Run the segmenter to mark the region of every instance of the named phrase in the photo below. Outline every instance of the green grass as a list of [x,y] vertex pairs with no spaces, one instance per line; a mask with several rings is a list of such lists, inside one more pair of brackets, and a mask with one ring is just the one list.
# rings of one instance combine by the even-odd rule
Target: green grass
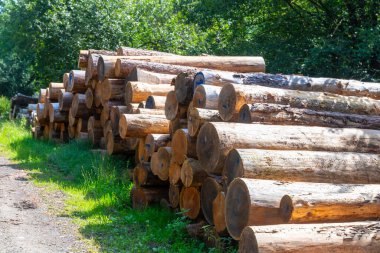
[[58,215],[70,216],[79,227],[81,234],[97,246],[101,252],[196,252],[219,251],[215,249],[207,249],[203,242],[190,238],[185,230],[188,221],[178,214],[155,207],[150,207],[143,211],[132,210],[130,202],[130,192],[132,185],[127,176],[126,171],[130,165],[127,159],[104,156],[91,152],[87,143],[79,142],[72,142],[68,144],[56,144],[32,139],[28,130],[22,127],[18,122],[0,121],[0,149],[1,153],[16,161],[20,166],[28,171],[36,185],[52,191],[59,190],[63,191],[67,196],[64,210],[60,210]]
[[0,97],[0,118],[5,118],[8,114],[10,110],[10,101],[7,97],[1,96]]

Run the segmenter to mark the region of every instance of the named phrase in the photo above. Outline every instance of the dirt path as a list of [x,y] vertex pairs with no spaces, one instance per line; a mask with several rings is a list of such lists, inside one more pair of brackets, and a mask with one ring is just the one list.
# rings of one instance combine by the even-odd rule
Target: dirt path
[[60,192],[49,192],[41,190],[28,181],[28,176],[26,172],[21,170],[7,159],[0,156],[0,253],[23,253],[78,252],[89,252],[89,246],[80,239],[79,233],[77,227],[66,217],[58,217],[53,210],[58,210],[63,207],[64,194]]

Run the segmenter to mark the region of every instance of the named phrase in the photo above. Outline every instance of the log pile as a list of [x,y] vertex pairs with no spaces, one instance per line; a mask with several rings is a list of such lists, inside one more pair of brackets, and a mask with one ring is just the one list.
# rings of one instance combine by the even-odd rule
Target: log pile
[[354,249],[358,252],[375,252],[380,246],[380,224],[376,221],[380,215],[380,84],[359,82],[352,80],[330,79],[265,74],[265,64],[262,57],[181,56],[160,52],[123,47],[114,52],[99,50],[81,50],[78,63],[79,70],[73,70],[63,76],[62,83],[51,83],[48,89],[41,90],[35,116],[34,137],[53,140],[88,139],[95,149],[102,149],[110,155],[115,154],[133,157],[136,164],[131,173],[134,185],[131,194],[132,206],[139,209],[155,203],[164,204],[197,222],[213,226],[216,236],[229,235],[239,242],[240,252],[332,252],[343,252]]

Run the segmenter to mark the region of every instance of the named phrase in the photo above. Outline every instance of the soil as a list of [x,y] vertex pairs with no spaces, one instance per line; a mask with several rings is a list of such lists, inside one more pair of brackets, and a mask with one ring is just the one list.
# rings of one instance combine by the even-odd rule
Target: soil
[[64,193],[59,191],[53,191],[38,187],[31,182],[27,172],[21,169],[6,158],[0,156],[0,253],[48,253],[52,252],[56,253],[65,252],[92,252],[96,251],[93,246],[80,235],[78,228],[69,217],[64,217],[64,215],[59,215],[64,209],[64,201],[66,197]]

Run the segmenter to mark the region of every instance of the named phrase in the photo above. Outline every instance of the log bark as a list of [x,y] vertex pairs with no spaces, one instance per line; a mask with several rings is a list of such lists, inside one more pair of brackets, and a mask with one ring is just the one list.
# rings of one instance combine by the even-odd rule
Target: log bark
[[213,222],[215,229],[218,234],[226,234],[227,230],[225,219],[225,206],[226,208],[225,193],[222,191],[220,191],[215,198],[212,203]]
[[170,140],[170,135],[168,134],[148,134],[145,139],[145,145],[146,153],[148,157],[151,157],[154,152],[157,152],[160,147],[162,147],[167,146],[167,145]]
[[85,82],[85,71],[79,70],[71,70],[69,76],[69,78],[67,86],[66,91],[74,93],[83,93],[85,92],[87,88]]
[[307,151],[279,150],[246,149],[232,149],[228,154],[225,163],[223,173],[226,177],[229,184],[234,179],[238,177],[279,180],[336,183],[380,183],[380,156],[376,154],[341,152]]
[[150,50],[142,49],[127,47],[119,47],[117,50],[117,55],[120,56],[157,56],[161,55],[174,56],[175,54],[168,53],[164,52]]
[[209,122],[221,122],[223,121],[220,116],[218,111],[216,110],[204,109],[192,107],[190,109],[190,106],[188,110],[187,124],[188,132],[190,136],[194,137],[198,135],[199,130],[204,123]]
[[[245,74],[224,71],[210,70],[203,70],[199,72],[194,76],[194,89],[201,85],[207,85],[218,86],[222,87],[226,84],[233,83],[239,84],[243,82],[242,81],[241,79]],[[246,75],[249,75],[248,72]]]
[[219,95],[222,89],[222,87],[215,86],[209,85],[200,85],[195,89],[193,97],[193,106],[197,108],[202,108],[207,109],[218,110],[218,101]]
[[149,96],[146,101],[145,108],[150,109],[165,109],[166,96],[158,96],[152,95],[154,96]]
[[69,111],[72,104],[72,102],[74,95],[70,92],[62,92],[64,93],[60,93],[58,100],[59,104],[59,107],[60,111],[64,112],[68,112]]
[[197,158],[196,149],[196,138],[191,137],[188,133],[188,129],[178,129],[174,134],[172,138],[172,148],[173,152],[172,157],[172,161],[178,164],[178,165],[182,165],[186,158]]
[[145,208],[150,204],[156,203],[160,203],[161,199],[167,199],[168,197],[168,193],[167,188],[163,187],[151,187],[149,188],[136,188],[136,189],[132,195],[132,205],[134,209],[143,209]]
[[72,101],[71,110],[70,110],[72,114],[73,117],[81,117],[88,118],[89,116],[89,110],[87,109],[86,102],[86,96],[83,94],[78,93],[76,94],[75,94]]
[[380,131],[364,129],[344,128],[339,129],[322,127],[292,126],[263,125],[257,124],[225,123],[223,122],[210,122],[203,125],[198,135],[197,144],[197,154],[201,163],[208,173],[220,174],[227,154],[232,148],[249,149],[253,148],[277,150],[300,150],[323,151],[346,152],[360,152],[379,153],[380,147]]
[[[137,81],[145,83],[154,84],[165,84],[169,83],[174,84],[174,80],[176,76],[171,74],[162,74],[149,71],[139,68],[134,68],[132,71],[126,78],[127,81]],[[121,78],[123,77],[118,77]]]
[[165,115],[165,111],[160,109],[149,109],[141,108],[137,108],[134,113],[134,114],[138,114],[153,115],[159,115],[163,116]]
[[186,72],[194,74],[197,72],[197,68],[191,67],[182,66],[178,64],[177,65],[173,64],[158,63],[156,62],[144,61],[144,59],[134,59],[122,58],[116,60],[115,69],[114,73],[118,78],[127,77],[132,73],[135,68],[139,68],[148,71],[157,73],[164,74],[176,75],[183,72]]
[[220,191],[222,191],[222,187],[220,183],[215,178],[211,177],[207,177],[203,182],[200,195],[201,201],[201,205],[203,214],[206,220],[209,224],[213,225],[213,209],[212,211],[213,204],[212,204],[214,200]]
[[256,253],[261,252],[270,253],[280,252],[291,253],[327,253],[331,252],[338,253],[347,253],[345,252],[359,253],[364,252],[373,253],[377,252],[380,247],[380,241],[379,237],[380,223],[376,221],[362,221],[364,222],[341,223],[311,224],[295,225],[291,224],[270,226],[252,226],[244,228],[239,245],[239,253]]
[[180,203],[179,203],[181,211],[183,212],[183,214],[191,219],[196,219],[198,216],[200,212],[201,207],[200,204],[200,194],[197,188],[193,187],[185,187],[181,189],[180,198]]
[[176,118],[182,119],[187,117],[187,106],[180,105],[177,100],[176,95],[174,91],[171,91],[167,93],[165,104],[165,115],[168,120],[173,120]]
[[198,160],[191,158],[187,158],[184,162],[180,170],[180,176],[182,183],[185,187],[195,186],[196,187],[201,187],[204,181],[207,179],[208,175],[201,165]]
[[172,207],[173,208],[177,208],[179,204],[180,200],[181,185],[180,187],[177,183],[177,185],[170,184],[169,191],[169,201]]
[[57,83],[51,82],[50,84],[49,82],[48,94],[48,98],[52,101],[58,101],[59,93],[60,95],[61,90],[64,90],[64,86],[63,83]]
[[162,181],[167,181],[169,176],[169,169],[172,152],[172,151],[171,147],[162,147],[160,148],[159,148],[153,160],[153,155],[152,158],[151,162],[152,170],[153,174],[157,175]]
[[137,144],[135,155],[135,159],[136,163],[141,163],[148,162],[148,160],[145,151],[145,137],[141,138],[138,138],[138,146]]
[[144,163],[140,163],[134,168],[133,173],[133,179],[134,185],[139,187],[146,186],[166,186],[169,184],[166,182],[161,180],[151,172],[150,165],[150,163],[142,162]]
[[174,90],[174,86],[172,86],[169,84],[159,84],[161,85],[154,84],[150,84],[139,82],[128,82],[125,89],[125,104],[132,103],[138,103],[146,100],[149,96],[153,95],[160,96],[166,96],[170,91]]
[[107,152],[109,155],[116,154],[132,154],[134,151],[137,145],[137,140],[139,139],[134,138],[130,138],[122,139],[118,136],[114,136],[112,132],[109,131],[106,136],[106,142]]
[[50,103],[49,106],[49,119],[51,123],[68,123],[68,112],[61,112],[59,107],[60,107],[59,103]]
[[118,100],[122,101],[124,100],[125,90],[125,80],[123,79],[113,79],[107,78],[102,82],[101,97],[102,99],[107,101],[110,100]]
[[380,116],[371,116],[355,114],[324,111],[318,111],[307,109],[292,108],[288,105],[271,104],[263,103],[256,103],[252,104],[246,104],[242,106],[239,112],[239,117],[238,122],[243,123],[259,122],[265,124],[294,125],[324,126],[341,128],[346,127],[362,128],[371,129],[380,129]]
[[297,91],[266,87],[255,85],[239,85],[227,84],[222,89],[219,95],[219,102],[218,106],[220,114],[223,120],[228,121],[234,113],[238,113],[241,107],[242,106],[247,103],[273,103],[290,105],[291,107],[308,109],[322,111],[327,111],[371,115],[380,115],[380,100],[362,97],[346,96],[316,92]]
[[164,116],[160,115],[154,115],[132,114],[122,114],[119,123],[119,133],[122,138],[129,136],[138,137],[144,137],[149,134],[165,134],[169,133],[169,122]]

